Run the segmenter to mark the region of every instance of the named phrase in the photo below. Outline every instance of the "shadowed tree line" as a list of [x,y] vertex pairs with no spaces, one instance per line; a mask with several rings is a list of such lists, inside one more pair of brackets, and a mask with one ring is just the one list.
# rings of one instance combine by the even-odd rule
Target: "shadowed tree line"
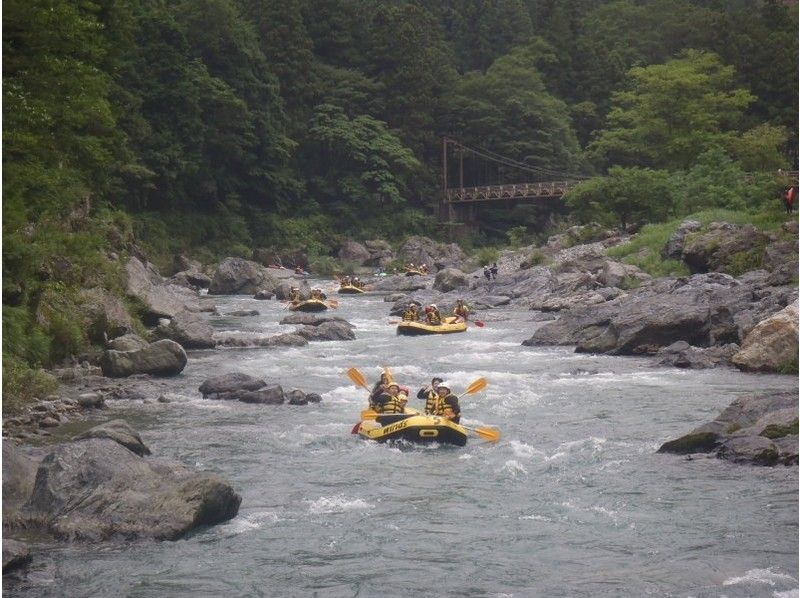
[[[345,236],[395,238],[406,234],[432,232],[431,209],[439,194],[442,134],[551,173],[591,176],[568,200],[580,217],[623,221],[664,219],[701,206],[760,210],[770,198],[774,181],[752,187],[734,183],[742,173],[793,167],[788,150],[797,146],[797,3],[699,0],[629,0],[560,2],[556,0],[178,0],[7,0],[3,6],[3,239],[4,354],[25,363],[50,363],[70,354],[87,339],[68,316],[80,287],[100,286],[118,293],[121,277],[109,256],[127,252],[134,240],[154,256],[185,252],[210,259],[223,255],[248,255],[255,246],[304,247],[324,256]],[[504,229],[510,216],[487,212],[487,230]],[[513,214],[515,225],[535,225],[533,213]],[[514,173],[499,171],[485,176],[511,177]]]

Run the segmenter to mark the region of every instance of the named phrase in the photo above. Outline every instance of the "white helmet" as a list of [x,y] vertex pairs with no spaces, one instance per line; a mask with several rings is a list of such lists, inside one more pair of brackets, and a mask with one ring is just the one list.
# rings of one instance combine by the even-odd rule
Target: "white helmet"
[[437,304],[432,304],[434,303],[430,304],[430,307],[436,309],[438,309],[436,305]]
[[439,383],[437,387],[437,391],[442,388],[444,388],[448,390],[448,391],[452,389],[451,388],[449,381],[444,381]]

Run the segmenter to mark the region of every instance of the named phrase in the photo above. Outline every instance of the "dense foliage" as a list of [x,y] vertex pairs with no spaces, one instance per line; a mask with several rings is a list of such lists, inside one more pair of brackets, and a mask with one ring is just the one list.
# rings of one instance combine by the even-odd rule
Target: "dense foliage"
[[[87,341],[68,316],[79,287],[118,288],[120,277],[103,255],[126,253],[135,241],[155,258],[181,251],[199,256],[248,255],[254,247],[308,247],[312,256],[325,257],[344,236],[393,238],[430,230],[441,183],[441,139],[444,134],[506,162],[466,158],[464,176],[475,184],[592,176],[568,199],[578,218],[657,221],[706,208],[757,209],[775,197],[774,180],[744,174],[795,167],[797,139],[797,4],[777,1],[623,0],[561,2],[554,0],[208,0],[6,0],[3,13],[3,208],[3,353],[9,363],[51,363]],[[509,213],[483,212],[484,230],[502,239],[513,225],[517,241],[542,215],[533,207]]]

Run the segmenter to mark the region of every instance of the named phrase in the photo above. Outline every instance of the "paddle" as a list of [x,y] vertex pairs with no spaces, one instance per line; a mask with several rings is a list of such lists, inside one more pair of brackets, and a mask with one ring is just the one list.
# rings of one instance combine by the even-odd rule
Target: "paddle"
[[500,431],[495,429],[487,428],[473,428],[462,425],[464,424],[459,424],[466,429],[491,442],[495,442],[499,441],[500,437]]
[[329,306],[334,309],[338,308],[339,304],[340,303],[336,300],[330,299],[328,302]]
[[458,398],[466,394],[473,394],[482,390],[488,385],[488,381],[484,377],[480,377],[471,383],[464,392],[459,395],[458,394]]
[[[497,442],[500,438],[500,434],[499,430],[484,427],[478,428],[473,428],[459,424],[466,429],[491,442]],[[473,394],[482,390],[488,385],[488,381],[485,378],[481,377],[472,382],[467,388],[459,397],[469,394]]]
[[362,387],[369,392],[371,392],[371,390],[367,385],[366,379],[362,373],[356,368],[352,367],[347,370],[347,376],[358,386]]
[[480,327],[484,327],[485,325],[486,324],[482,321],[478,320],[473,320],[473,322],[476,326]]

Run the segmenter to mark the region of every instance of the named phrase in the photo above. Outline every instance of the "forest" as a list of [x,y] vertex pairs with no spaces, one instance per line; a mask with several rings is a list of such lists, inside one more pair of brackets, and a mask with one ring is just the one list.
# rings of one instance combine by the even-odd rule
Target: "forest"
[[[758,216],[780,210],[778,169],[797,169],[798,121],[798,15],[795,1],[701,0],[125,0],[6,0],[3,5],[3,383],[28,384],[31,366],[50,365],[80,352],[93,336],[73,318],[81,289],[100,287],[123,295],[119,256],[137,247],[160,266],[180,252],[209,263],[223,256],[251,257],[254,247],[305,248],[312,257],[330,256],[344,238],[401,240],[410,234],[437,234],[435,207],[441,195],[442,136],[522,165],[525,169],[466,159],[465,176],[471,184],[562,179],[582,180],[547,226],[592,220],[605,224],[658,223],[711,208]],[[476,246],[507,241],[508,230],[532,238],[543,231],[542,216],[535,208],[484,211],[484,228],[463,243]]]

